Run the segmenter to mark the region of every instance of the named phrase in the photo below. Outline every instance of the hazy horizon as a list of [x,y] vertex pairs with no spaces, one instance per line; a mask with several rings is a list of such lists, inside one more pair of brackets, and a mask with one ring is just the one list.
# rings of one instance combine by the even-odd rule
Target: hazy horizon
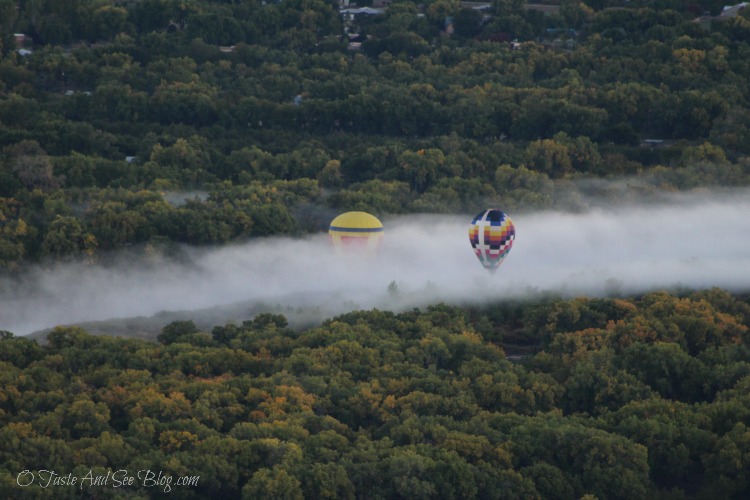
[[[468,240],[467,227],[473,215],[414,215],[384,219],[385,234],[379,253],[371,258],[344,258],[334,252],[325,233],[303,238],[273,237],[215,248],[182,247],[182,259],[173,259],[157,255],[133,260],[123,253],[114,265],[59,264],[51,268],[35,267],[24,275],[20,283],[0,282],[0,329],[23,335],[54,326],[129,317],[149,316],[165,311],[190,311],[238,303],[314,308],[329,316],[352,310],[376,308],[402,310],[440,302],[476,303],[528,296],[544,291],[571,296],[625,295],[679,287],[699,289],[718,287],[733,291],[750,290],[750,198],[748,190],[735,190],[713,195],[707,192],[664,196],[658,203],[615,205],[599,204],[579,213],[544,211],[509,213],[516,227],[516,241],[507,259],[494,275],[487,272],[475,257]],[[397,292],[387,290],[395,282]]]

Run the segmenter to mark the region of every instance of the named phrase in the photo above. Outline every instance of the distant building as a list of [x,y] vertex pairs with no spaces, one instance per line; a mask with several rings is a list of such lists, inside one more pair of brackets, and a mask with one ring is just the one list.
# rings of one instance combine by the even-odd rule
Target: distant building
[[17,53],[22,56],[27,56],[32,54],[32,50],[26,47],[30,47],[32,43],[32,38],[27,35],[23,33],[14,33],[14,43]]
[[732,6],[725,6],[722,12],[717,17],[731,18],[735,17],[749,5],[747,2],[743,2]]
[[492,4],[487,2],[478,2],[464,1],[459,4],[463,8],[469,8],[475,10],[482,11],[487,10],[492,8]]
[[378,15],[382,14],[386,11],[381,8],[361,7],[359,8],[353,8],[341,9],[340,12],[343,15],[348,15],[353,16],[361,14],[370,15]]
[[535,4],[525,4],[524,9],[528,11],[539,11],[545,15],[558,14],[560,10],[560,5]]
[[725,22],[733,19],[739,15],[750,3],[747,2],[743,2],[738,4],[730,6],[725,6],[720,14],[716,16],[705,15],[697,17],[693,21],[705,29],[711,29],[714,22]]

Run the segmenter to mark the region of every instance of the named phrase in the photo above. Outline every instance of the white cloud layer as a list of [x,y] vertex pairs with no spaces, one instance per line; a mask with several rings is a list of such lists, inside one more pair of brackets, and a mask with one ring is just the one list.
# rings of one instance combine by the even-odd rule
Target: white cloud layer
[[[259,304],[288,308],[310,308],[325,317],[355,309],[407,309],[441,301],[467,303],[523,296],[539,292],[555,292],[570,296],[624,295],[671,287],[707,288],[719,287],[734,291],[750,290],[750,191],[739,190],[715,195],[703,194],[675,195],[656,204],[617,206],[599,205],[581,213],[540,212],[510,213],[517,231],[515,244],[504,264],[493,276],[482,268],[469,246],[467,230],[471,216],[413,216],[384,220],[385,234],[379,254],[369,259],[343,258],[334,252],[325,234],[302,239],[270,238],[214,249],[185,249],[186,259],[157,258],[135,261],[122,257],[117,265],[106,266],[71,264],[33,270],[19,282],[0,282],[0,328],[21,335],[58,325],[151,315],[164,311],[192,311],[244,303],[246,312]],[[398,293],[388,292],[389,283],[396,283]],[[250,318],[226,316],[226,321]]]

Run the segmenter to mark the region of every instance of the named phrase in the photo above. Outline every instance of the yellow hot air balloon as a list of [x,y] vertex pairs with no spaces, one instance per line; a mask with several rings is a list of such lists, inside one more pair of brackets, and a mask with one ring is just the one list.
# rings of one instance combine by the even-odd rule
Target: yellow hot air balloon
[[384,229],[380,220],[376,217],[368,213],[359,211],[353,211],[344,213],[334,218],[329,227],[329,235],[333,245],[337,251],[342,251],[351,249],[371,253],[375,251],[383,235]]

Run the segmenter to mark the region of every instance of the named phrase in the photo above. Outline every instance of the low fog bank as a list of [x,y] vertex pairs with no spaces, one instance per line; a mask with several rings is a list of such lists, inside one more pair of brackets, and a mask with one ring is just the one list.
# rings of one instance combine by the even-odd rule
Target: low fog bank
[[72,264],[32,270],[18,283],[0,282],[0,329],[23,335],[58,325],[137,317],[162,326],[177,317],[192,319],[204,327],[232,321],[240,322],[266,310],[318,320],[351,310],[376,308],[402,310],[442,301],[467,304],[552,293],[568,296],[628,295],[656,289],[720,287],[732,291],[750,290],[750,190],[739,190],[713,194],[671,195],[655,203],[612,206],[591,203],[588,210],[575,213],[545,212],[511,213],[517,232],[515,244],[506,261],[493,276],[482,268],[468,242],[467,228],[472,215],[456,216],[423,215],[384,219],[385,235],[379,253],[371,258],[337,255],[324,233],[303,239],[271,238],[214,249],[185,248],[181,260],[156,256],[135,261],[122,256],[116,265],[100,266]]

